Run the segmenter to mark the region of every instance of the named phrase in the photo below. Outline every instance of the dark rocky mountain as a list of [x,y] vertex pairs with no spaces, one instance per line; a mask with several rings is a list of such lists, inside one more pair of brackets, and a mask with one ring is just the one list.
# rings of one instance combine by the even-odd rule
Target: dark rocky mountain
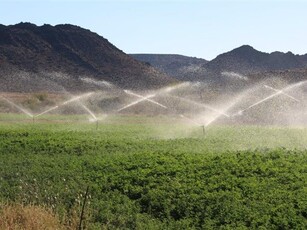
[[306,64],[307,67],[307,54],[303,55],[299,58]]
[[63,87],[71,91],[83,90],[88,87],[93,87],[93,82],[100,83],[106,81],[122,87],[133,88],[146,88],[159,87],[176,81],[163,73],[150,66],[136,60],[114,46],[108,40],[97,34],[80,27],[66,24],[53,26],[49,25],[37,26],[30,23],[22,23],[9,26],[0,25],[0,80],[1,90],[23,90],[27,91],[42,90],[48,86],[52,90],[56,85],[59,88]]
[[281,70],[294,69],[307,67],[307,60],[306,55],[294,55],[293,53],[289,52],[286,53],[280,52],[267,53],[258,51],[252,47],[247,45],[244,45],[231,51],[217,56],[216,58],[202,66],[211,72],[218,73],[229,71],[244,74],[248,74],[252,73],[268,71]]
[[150,88],[161,87],[173,83],[178,80],[201,81],[218,84],[222,89],[224,85],[239,87],[273,75],[282,73],[285,78],[292,78],[285,76],[292,74],[292,70],[298,70],[296,76],[301,79],[307,79],[306,73],[307,65],[307,55],[295,55],[290,52],[284,53],[280,52],[266,53],[258,51],[251,46],[245,45],[218,56],[210,62],[203,59],[178,55],[152,54],[134,54],[128,55],[97,34],[80,27],[66,24],[54,26],[48,25],[39,26],[29,23],[22,23],[9,26],[0,25],[0,91],[57,91],[61,90],[76,91],[82,91],[112,84],[125,88]]
[[293,82],[297,82],[303,80],[307,80],[307,62],[306,55],[295,55],[290,52],[285,53],[281,52],[277,52],[267,53],[258,51],[252,47],[247,45],[245,45],[228,52],[220,55],[202,67],[206,69],[207,73],[202,79],[204,81],[209,81],[217,84],[222,88],[228,88],[232,90],[238,90],[241,88],[248,87],[258,82],[269,79],[278,79]]
[[194,78],[196,79],[205,74],[205,70],[202,66],[208,62],[207,60],[199,58],[173,54],[130,54],[131,56],[140,61],[147,63],[171,76],[172,76],[180,80],[189,80]]
[[[232,84],[236,85],[240,81],[247,83],[247,81],[254,82],[261,79],[260,73],[272,73],[280,71],[300,69],[307,69],[307,55],[295,55],[290,52],[285,53],[281,52],[275,52],[269,53],[261,52],[248,45],[244,45],[235,49],[217,56],[214,60],[208,61],[202,59],[187,57],[179,55],[142,54],[132,54],[133,57],[141,61],[146,62],[164,72],[180,80],[199,81],[214,83],[221,85]],[[265,76],[270,76],[270,74],[266,74]]]

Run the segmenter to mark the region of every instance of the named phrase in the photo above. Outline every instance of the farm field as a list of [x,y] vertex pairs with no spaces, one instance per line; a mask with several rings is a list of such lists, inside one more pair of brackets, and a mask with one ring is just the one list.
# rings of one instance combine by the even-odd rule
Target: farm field
[[95,124],[82,120],[82,116],[43,117],[39,120],[33,121],[19,115],[0,114],[0,215],[6,205],[14,204],[31,205],[48,208],[56,215],[63,228],[73,228],[78,225],[85,192],[89,189],[84,210],[83,228],[92,229],[306,229],[307,222],[307,128],[294,127],[229,125],[208,127],[203,135],[202,128],[188,123],[176,118],[140,116],[112,116],[100,121],[97,129]]

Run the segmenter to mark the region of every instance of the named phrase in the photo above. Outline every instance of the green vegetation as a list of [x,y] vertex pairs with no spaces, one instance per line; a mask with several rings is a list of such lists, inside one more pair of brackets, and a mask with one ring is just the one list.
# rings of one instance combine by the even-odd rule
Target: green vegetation
[[84,226],[90,229],[226,229],[307,229],[307,129],[289,129],[282,127],[212,127],[207,130],[207,135],[203,138],[201,128],[197,127],[192,128],[185,124],[173,124],[170,119],[143,117],[111,117],[100,123],[97,131],[94,123],[49,123],[38,121],[33,124],[25,122],[0,122],[0,202],[45,206],[53,210],[61,220],[74,219],[79,215],[87,186],[90,190],[85,210]]

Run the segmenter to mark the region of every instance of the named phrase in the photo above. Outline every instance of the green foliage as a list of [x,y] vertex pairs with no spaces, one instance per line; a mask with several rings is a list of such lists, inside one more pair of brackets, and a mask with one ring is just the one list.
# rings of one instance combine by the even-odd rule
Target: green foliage
[[[271,148],[269,141],[256,150],[251,148],[261,142],[263,138],[248,140],[243,138],[249,134],[256,137],[255,132],[274,134],[286,140],[282,129],[267,130],[253,127],[244,127],[244,134],[229,127],[219,127],[212,129],[206,138],[196,136],[192,138],[172,139],[161,139],[152,134],[155,130],[152,125],[130,124],[123,125],[103,124],[96,132],[92,126],[81,125],[77,127],[59,124],[15,125],[1,125],[0,134],[0,201],[46,205],[54,210],[62,216],[68,216],[80,211],[86,187],[90,185],[90,194],[86,208],[86,225],[91,229],[303,229],[307,229],[307,152],[300,144],[298,149],[292,148]],[[285,130],[293,143],[296,135],[301,136],[304,130]],[[242,142],[231,144],[235,137]],[[291,145],[285,141],[285,146]]]

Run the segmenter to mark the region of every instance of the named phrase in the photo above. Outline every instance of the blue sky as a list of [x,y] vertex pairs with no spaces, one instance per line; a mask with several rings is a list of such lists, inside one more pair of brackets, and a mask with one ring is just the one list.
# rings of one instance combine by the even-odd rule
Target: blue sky
[[244,44],[248,44],[261,51],[270,52],[278,50],[284,52],[291,51],[296,54],[307,54],[307,1],[299,0],[191,0],[133,0],[92,0],[87,1],[63,0],[35,0],[31,1],[25,0],[0,0],[0,23],[6,25],[22,22],[31,22],[38,25],[47,24],[54,25],[68,23],[77,25],[91,30],[106,38],[117,47],[127,53],[169,53],[200,57],[210,60],[219,54],[233,49]]

